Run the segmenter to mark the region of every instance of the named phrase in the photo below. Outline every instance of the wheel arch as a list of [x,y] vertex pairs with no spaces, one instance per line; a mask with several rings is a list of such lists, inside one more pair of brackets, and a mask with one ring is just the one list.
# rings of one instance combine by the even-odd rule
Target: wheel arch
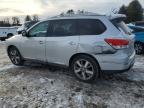
[[7,48],[7,55],[8,53],[10,48],[14,47],[18,49],[17,47],[13,45],[9,45]]
[[76,57],[79,56],[83,55],[88,56],[94,59],[96,63],[97,63],[100,70],[101,70],[101,68],[99,64],[99,63],[95,57],[89,54],[85,53],[77,53],[73,55],[72,55],[69,61],[69,66],[71,67],[72,60]]
[[7,36],[13,36],[13,33],[8,33]]
[[8,33],[7,35],[7,39],[15,35],[12,33]]

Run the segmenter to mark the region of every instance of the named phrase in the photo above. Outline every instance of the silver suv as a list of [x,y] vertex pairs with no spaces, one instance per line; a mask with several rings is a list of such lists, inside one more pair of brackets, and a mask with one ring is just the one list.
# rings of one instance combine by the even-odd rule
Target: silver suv
[[97,78],[102,72],[109,73],[116,72],[121,72],[125,71],[129,69],[133,66],[135,58],[134,43],[134,36],[131,34],[129,29],[123,21],[126,17],[123,15],[116,15],[112,16],[98,15],[71,15],[69,16],[64,16],[54,17],[44,21],[39,22],[26,31],[21,34],[23,35],[17,35],[7,40],[7,49],[8,55],[12,63],[19,66],[23,64],[25,60],[35,60],[50,63],[62,65],[70,67],[70,68],[77,78],[85,82],[90,82]]

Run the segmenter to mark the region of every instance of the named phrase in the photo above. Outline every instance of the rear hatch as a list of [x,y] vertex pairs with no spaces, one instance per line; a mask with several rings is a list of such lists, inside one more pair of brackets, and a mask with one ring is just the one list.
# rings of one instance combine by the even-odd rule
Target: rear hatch
[[126,16],[124,15],[118,15],[120,14],[116,15],[115,16],[110,18],[110,20],[113,24],[121,33],[125,39],[129,41],[129,43],[126,49],[125,47],[123,50],[130,56],[134,51],[134,41],[135,35],[133,34],[132,33],[131,29],[126,25],[124,21],[126,18]]

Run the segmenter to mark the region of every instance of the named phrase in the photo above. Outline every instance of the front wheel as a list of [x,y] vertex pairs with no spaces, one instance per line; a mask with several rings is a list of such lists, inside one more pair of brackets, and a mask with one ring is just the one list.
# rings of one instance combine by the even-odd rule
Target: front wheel
[[82,55],[75,57],[72,61],[71,65],[71,69],[75,75],[78,79],[84,82],[87,82],[88,83],[93,81],[98,78],[100,70],[97,62],[92,58],[88,56]]
[[135,44],[135,48],[136,54],[140,55],[143,54],[144,48],[144,44],[140,43],[141,42],[136,42]]
[[10,59],[13,64],[19,66],[23,65],[23,61],[21,56],[17,48],[13,47],[12,47],[8,50],[8,54]]

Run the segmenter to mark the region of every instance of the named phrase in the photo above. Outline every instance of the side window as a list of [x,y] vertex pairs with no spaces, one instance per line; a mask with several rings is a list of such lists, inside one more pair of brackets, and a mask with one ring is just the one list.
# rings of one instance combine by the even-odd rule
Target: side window
[[70,19],[66,20],[58,20],[52,21],[52,29],[51,33],[52,31],[51,36],[69,36],[76,35],[76,28],[75,21],[73,20],[68,20]]
[[106,28],[104,24],[99,20],[93,19],[80,19],[79,22],[79,34],[82,35],[99,35],[103,33],[104,31],[105,33]]
[[48,22],[44,22],[40,23],[32,28],[29,32],[29,36],[32,37],[45,37],[46,36],[49,24]]

